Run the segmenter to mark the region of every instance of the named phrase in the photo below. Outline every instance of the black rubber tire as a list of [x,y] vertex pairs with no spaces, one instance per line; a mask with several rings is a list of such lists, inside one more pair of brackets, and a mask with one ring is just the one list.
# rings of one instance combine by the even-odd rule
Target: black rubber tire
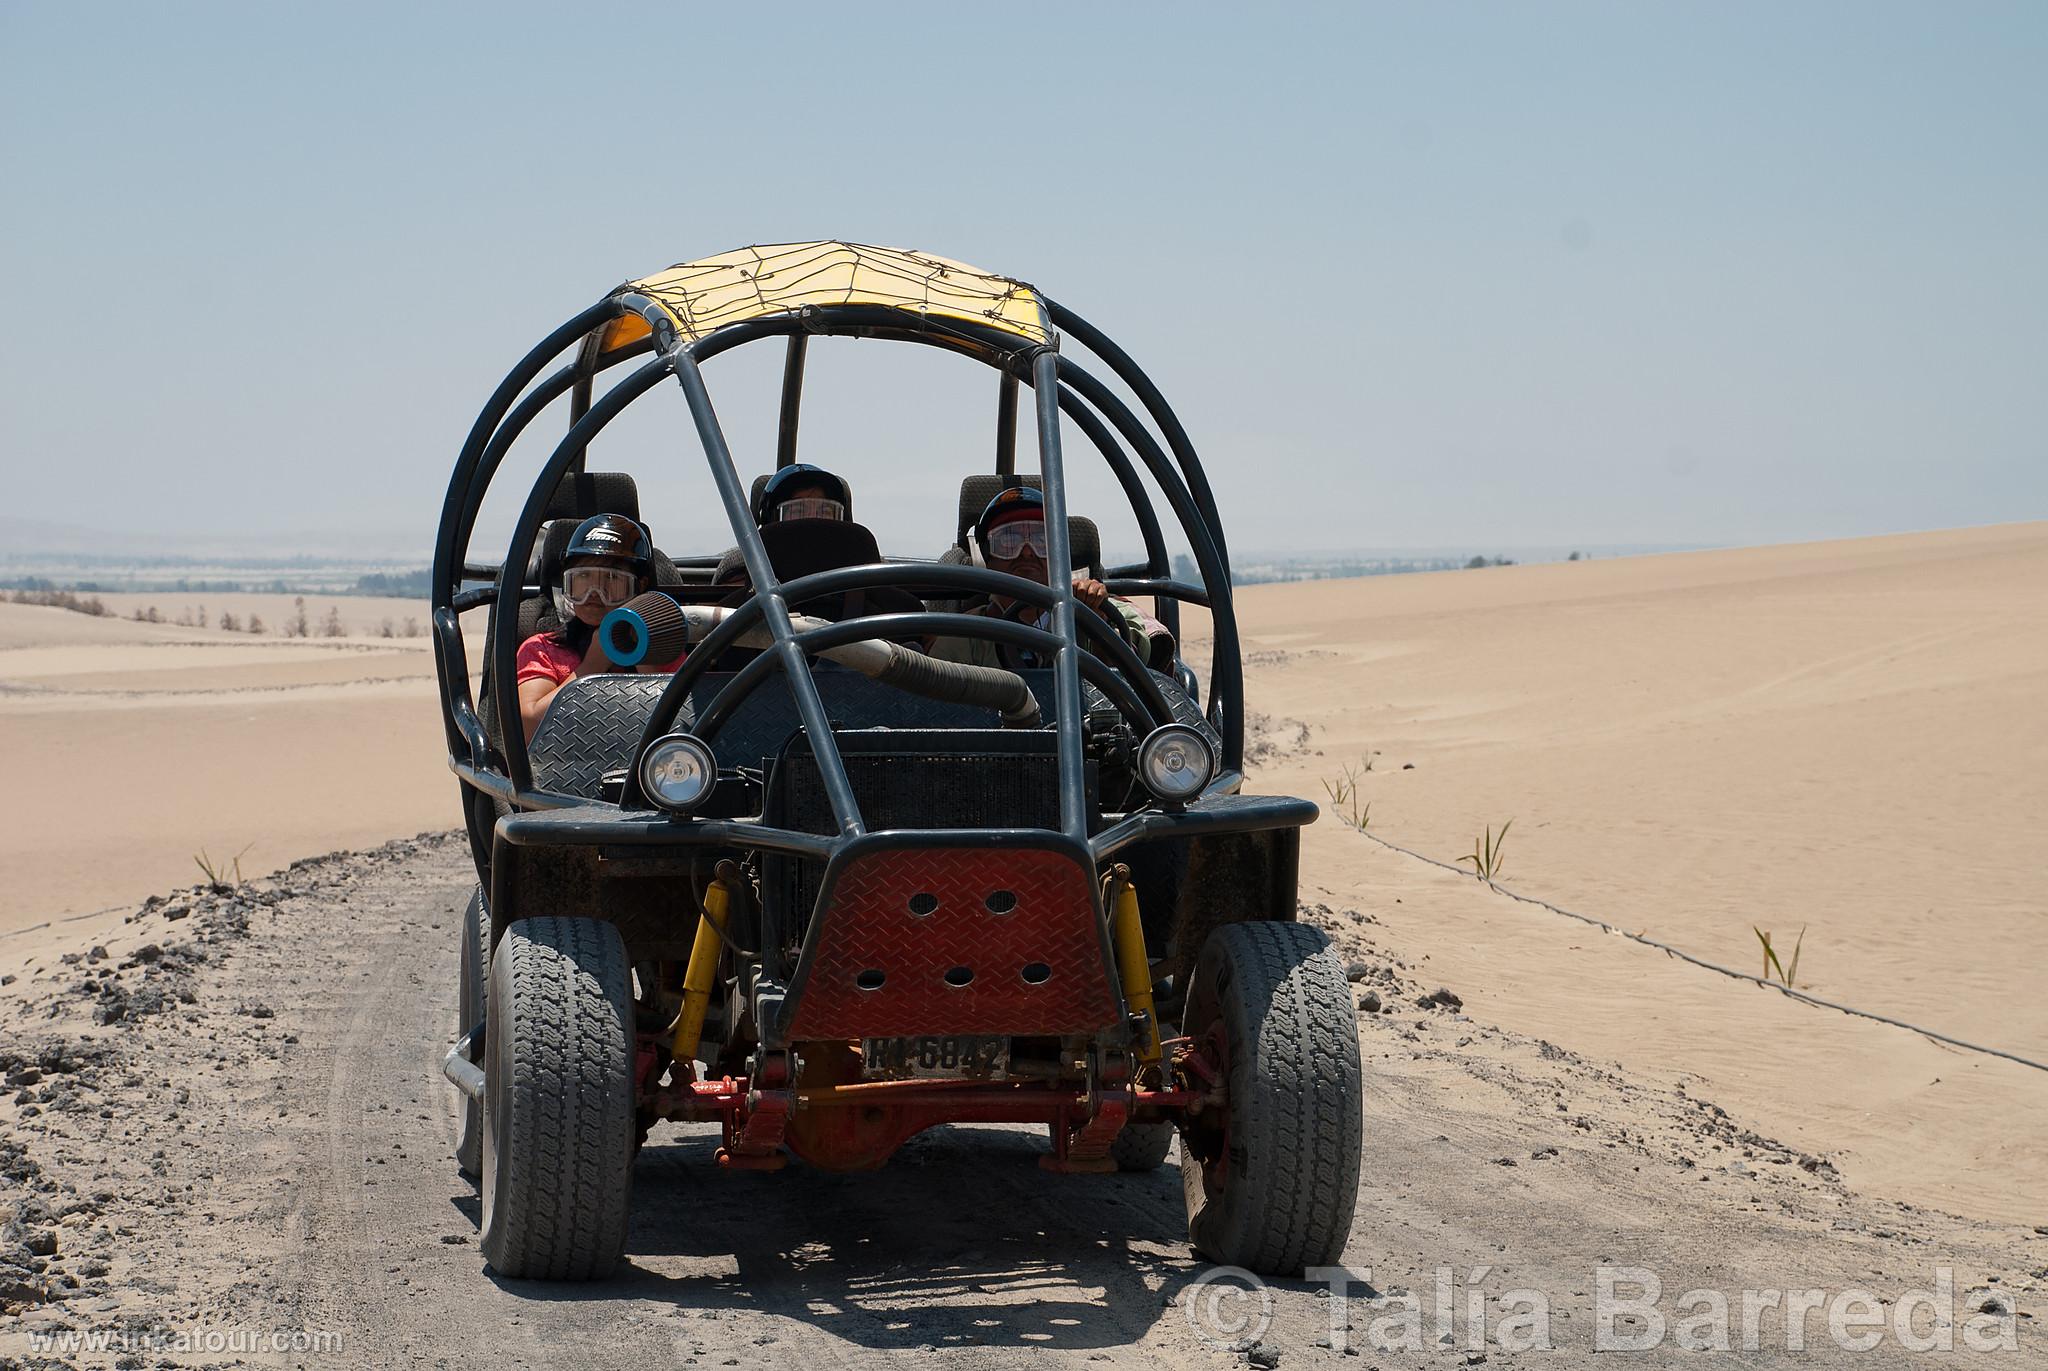
[[492,960],[487,1003],[485,1122],[482,1185],[484,1258],[499,1276],[516,1279],[595,1280],[610,1276],[625,1247],[635,1131],[631,975],[624,942],[615,926],[595,919],[536,918],[517,921],[504,932]]
[[[467,904],[460,936],[460,971],[459,1008],[456,1037],[469,1032],[483,1019],[489,967],[487,953],[490,931],[490,917],[480,885]],[[462,1126],[456,1154],[460,1173],[473,1178],[480,1176],[483,1126],[481,1103],[458,1093],[462,1111]]]
[[1132,1122],[1125,1125],[1112,1142],[1109,1154],[1120,1172],[1133,1173],[1151,1172],[1163,1165],[1175,1135],[1175,1126],[1170,1122]]
[[1350,1231],[1359,1184],[1363,1130],[1361,1057],[1355,1012],[1344,970],[1321,929],[1293,922],[1246,922],[1226,925],[1210,933],[1191,977],[1183,1030],[1199,1044],[1218,1025],[1227,1046],[1227,1148],[1198,1114],[1182,1137],[1182,1173],[1191,1242],[1209,1260],[1271,1276],[1296,1277],[1307,1267],[1337,1265]]

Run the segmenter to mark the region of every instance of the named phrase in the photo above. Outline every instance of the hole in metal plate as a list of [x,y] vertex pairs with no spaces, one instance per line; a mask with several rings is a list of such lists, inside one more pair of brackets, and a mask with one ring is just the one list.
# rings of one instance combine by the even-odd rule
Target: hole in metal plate
[[857,988],[864,991],[873,991],[881,988],[885,980],[885,973],[879,969],[867,969],[858,973],[855,978],[855,983]]
[[937,896],[927,892],[921,892],[911,896],[907,906],[912,916],[922,917],[930,916],[938,907],[939,903]]
[[1044,984],[1050,978],[1051,970],[1047,964],[1040,962],[1032,962],[1023,968],[1021,974],[1022,978],[1027,984],[1034,985]]
[[1014,891],[1005,889],[992,892],[984,899],[985,906],[993,914],[1002,915],[1013,911],[1017,905],[1017,897]]
[[956,966],[947,971],[943,977],[948,986],[963,987],[971,983],[974,974],[971,968],[963,966]]

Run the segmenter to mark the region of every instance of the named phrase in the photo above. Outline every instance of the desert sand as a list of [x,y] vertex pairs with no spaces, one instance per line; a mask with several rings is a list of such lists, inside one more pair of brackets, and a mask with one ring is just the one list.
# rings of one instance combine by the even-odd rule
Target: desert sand
[[[1042,1128],[958,1125],[921,1134],[880,1171],[837,1175],[797,1165],[770,1176],[719,1168],[716,1124],[658,1125],[635,1164],[627,1261],[610,1281],[579,1287],[492,1278],[477,1251],[478,1195],[453,1167],[456,1097],[436,1068],[457,1019],[451,953],[474,878],[460,837],[443,833],[307,862],[229,892],[180,891],[61,960],[35,959],[0,995],[0,1071],[22,1086],[0,1096],[0,1353],[34,1365],[76,1330],[123,1330],[136,1339],[240,1332],[235,1364],[493,1371],[509,1365],[893,1367],[943,1356],[975,1368],[1240,1371],[1247,1366],[1724,1365],[1673,1344],[1695,1289],[1721,1293],[1741,1318],[1743,1291],[1872,1291],[1882,1322],[1951,1275],[1954,1357],[1908,1358],[1889,1329],[1881,1352],[1843,1350],[1821,1315],[1762,1314],[1745,1368],[1977,1365],[1967,1341],[2016,1351],[1993,1364],[2033,1365],[2048,1235],[1911,1208],[1853,1191],[1829,1164],[1756,1132],[1738,1103],[1604,1063],[1491,1021],[1498,1005],[1414,1008],[1433,983],[1406,934],[1360,910],[1306,906],[1368,969],[1358,989],[1406,1005],[1399,1015],[1359,1014],[1366,1070],[1367,1164],[1345,1256],[1348,1304],[1326,1299],[1320,1281],[1275,1282],[1268,1322],[1243,1294],[1210,1299],[1214,1269],[1188,1250],[1179,1170],[1064,1178],[1041,1171]],[[1594,1356],[1599,1272],[1641,1267],[1660,1279],[1664,1345],[1641,1356]],[[1544,1356],[1507,1341],[1504,1316],[1533,1290],[1549,1310]],[[221,1356],[166,1357],[146,1342],[147,1365],[222,1366]],[[1934,1312],[1923,1307],[1911,1331],[1932,1343]],[[283,1347],[246,1341],[276,1330],[292,1337]]]
[[[1763,970],[1758,926],[1785,952],[1805,929],[1797,982],[1816,995],[2048,1062],[2048,1005],[2038,971],[2048,953],[2047,841],[2048,786],[2048,523],[1809,544],[1243,589],[1237,601],[1268,755],[1251,766],[1253,787],[1327,799],[1323,784],[1352,767],[1372,835],[1449,863],[1510,819],[1501,884],[1749,973]],[[2048,1223],[2048,1074],[1752,989],[1381,848],[1327,815],[1305,841],[1302,896],[1372,910],[1447,983],[1502,1022],[1629,1068],[1701,1083],[1842,1168],[1853,1185],[1974,1214]]]
[[[401,633],[408,617],[425,620],[424,607],[411,601],[307,596],[306,611],[316,627],[333,607],[347,636],[298,638],[91,616],[50,607],[0,603],[0,746],[9,781],[0,801],[0,865],[9,875],[0,903],[0,934],[115,908],[125,910],[149,893],[199,878],[194,855],[240,861],[250,875],[337,847],[372,845],[398,832],[447,827],[455,818],[456,783],[446,770],[428,638],[379,637],[385,620]],[[206,606],[210,625],[224,612],[262,615],[275,630],[294,610],[289,595],[102,595],[119,616],[153,604],[172,619]]]
[[[1257,790],[1315,795],[1350,768],[1366,831],[1329,812],[1305,837],[1301,916],[1327,928],[1356,969],[1367,1077],[1367,1168],[1345,1261],[1387,1293],[1427,1292],[1442,1265],[1492,1291],[1525,1283],[1555,1295],[1559,1346],[1586,1350],[1591,1274],[1609,1263],[1650,1265],[1676,1290],[1869,1286],[1891,1300],[1951,1269],[1968,1308],[2017,1309],[2031,1340],[2048,1258],[2048,1073],[1799,1002],[1509,897],[1513,889],[1745,971],[1761,963],[1752,924],[1804,942],[1797,980],[1816,994],[2039,1061],[2048,1055],[2038,817],[2048,796],[2048,524],[1821,544],[1244,589]],[[442,758],[425,641],[377,637],[382,608],[350,602],[352,634],[293,641],[0,605],[0,747],[9,763],[0,954],[0,1064],[23,1089],[0,1099],[0,1168],[55,1251],[8,1277],[19,1319],[0,1352],[27,1351],[27,1333],[114,1323],[336,1330],[346,1365],[408,1365],[420,1344],[460,1366],[495,1366],[544,1346],[601,1365],[778,1354],[863,1366],[940,1345],[976,1349],[977,1364],[1244,1365],[1195,1331],[1177,1174],[1052,1181],[1032,1164],[1044,1141],[1029,1129],[939,1129],[874,1176],[717,1176],[714,1131],[663,1126],[638,1164],[629,1272],[594,1299],[541,1298],[480,1271],[474,1195],[450,1163],[456,1101],[434,1066],[454,1031],[454,934],[472,879]],[[1332,1357],[1313,1287],[1284,1286],[1265,1346],[1293,1362]],[[186,890],[200,846],[256,871],[417,830],[443,830],[363,855],[318,859],[226,891]],[[1498,888],[1441,867],[1510,818]],[[1757,1366],[1813,1364],[1771,1323]],[[1821,1343],[1821,1364],[1864,1364]]]
[[[1758,927],[1785,953],[1804,934],[1796,981],[1811,993],[2035,1060],[2048,1060],[2048,1005],[2035,974],[2048,950],[2040,822],[2048,797],[2048,525],[2028,524],[1851,541],[1245,588],[1239,596],[1255,722],[1251,787],[1317,797],[1349,769],[1372,836],[1448,863],[1508,820],[1501,884],[1742,971],[1763,969]],[[250,874],[318,853],[454,824],[455,783],[445,770],[426,639],[378,636],[422,613],[412,602],[311,597],[308,618],[342,615],[346,637],[282,638],[0,604],[0,744],[13,778],[0,828],[0,931],[104,924],[150,893],[197,877],[193,854],[240,860]],[[1330,814],[1307,834],[1302,898],[1373,913],[1436,975],[1509,1026],[1627,1066],[1709,1086],[1867,1187],[1984,1217],[2048,1219],[2048,1175],[2035,1140],[2048,1130],[2048,1075],[1908,1032],[1799,1004],[1513,900],[1364,838]],[[293,608],[290,597],[115,597],[117,612],[262,614],[274,628]]]

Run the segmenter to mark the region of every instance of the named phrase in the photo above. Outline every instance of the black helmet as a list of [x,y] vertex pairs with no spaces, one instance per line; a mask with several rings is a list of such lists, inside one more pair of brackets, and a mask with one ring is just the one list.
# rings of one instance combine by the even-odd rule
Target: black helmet
[[578,525],[562,554],[563,565],[583,557],[602,557],[626,561],[637,576],[651,578],[654,570],[653,549],[648,532],[639,522],[625,515],[609,513],[592,516]]
[[984,508],[975,525],[976,540],[985,550],[989,528],[1011,518],[1044,518],[1044,497],[1038,489],[1019,485],[1005,488],[997,493]]
[[852,516],[850,491],[845,481],[833,473],[814,465],[798,463],[778,469],[762,485],[753,513],[756,524],[764,526],[770,522],[770,515],[791,491],[814,486],[824,490],[827,498],[838,500],[844,512],[843,517],[850,520]]

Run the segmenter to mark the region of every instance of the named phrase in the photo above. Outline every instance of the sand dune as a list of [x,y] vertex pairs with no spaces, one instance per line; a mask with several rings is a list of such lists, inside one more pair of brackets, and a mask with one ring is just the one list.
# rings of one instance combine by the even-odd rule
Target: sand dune
[[[1744,970],[1761,964],[1753,925],[1787,945],[1805,928],[1798,981],[1818,994],[2037,1059],[2048,1059],[2048,1002],[2036,984],[2048,937],[2038,823],[2048,791],[2048,523],[1833,543],[1244,589],[1239,598],[1260,725],[1253,788],[1323,797],[1323,781],[1372,759],[1359,781],[1374,835],[1447,861],[1511,818],[1505,884]],[[426,641],[373,637],[386,608],[342,601],[360,619],[355,637],[289,641],[0,605],[0,745],[12,784],[0,799],[1,931],[132,902],[195,876],[191,853],[241,851],[248,871],[455,822],[455,784],[444,769]],[[1397,853],[1327,820],[1310,830],[1303,861],[1303,898],[1369,914],[1418,976],[1453,986],[1486,1021],[1706,1094],[1809,1153],[1829,1157],[1856,1188],[1979,1216],[2047,1224],[2048,1075],[1800,1004],[1544,912]]]
[[[1786,947],[1805,928],[1798,983],[1816,994],[2048,1061],[2048,1004],[2037,984],[2048,924],[2041,879],[2048,853],[2038,827],[2048,792],[2048,525],[2035,524],[1800,546],[1246,589],[1238,600],[1251,654],[1250,692],[1279,751],[1254,769],[1255,787],[1324,798],[1322,781],[1372,758],[1359,783],[1373,834],[1449,862],[1510,818],[1503,883],[1746,971],[1762,969],[1756,926]],[[1589,1053],[1706,1080],[1863,1182],[1977,1214],[2048,1215],[2048,1182],[2035,1141],[2048,1126],[2048,1076],[1750,989],[1391,853],[1326,820],[1309,834],[1303,883],[1387,920],[1445,976],[1508,1023]]]
[[[0,794],[0,863],[10,875],[0,902],[0,932],[133,903],[152,891],[197,878],[194,853],[241,858],[246,872],[268,870],[296,858],[455,823],[455,783],[445,769],[428,640],[377,637],[382,619],[424,614],[413,602],[307,597],[308,614],[317,622],[333,604],[356,637],[296,639],[85,615],[54,608],[0,603],[0,745],[10,783]],[[273,613],[292,598],[207,596],[208,612]],[[132,613],[131,600],[180,612],[161,596],[101,597]]]

